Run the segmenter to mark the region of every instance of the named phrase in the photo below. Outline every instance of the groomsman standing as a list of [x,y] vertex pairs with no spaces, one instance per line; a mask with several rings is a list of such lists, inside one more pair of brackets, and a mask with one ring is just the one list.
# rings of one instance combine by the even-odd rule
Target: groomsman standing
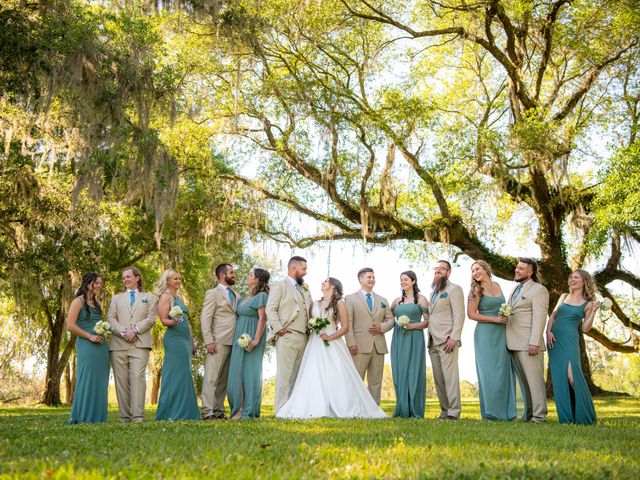
[[122,272],[122,280],[126,290],[112,297],[107,316],[113,332],[110,342],[110,358],[113,371],[121,422],[143,422],[146,386],[146,369],[152,345],[151,335],[150,331],[156,322],[157,300],[154,295],[143,291],[143,280],[140,271],[134,267],[127,267]]
[[451,264],[445,260],[439,260],[434,268],[434,277],[429,308],[430,313],[428,330],[429,334],[428,345],[429,355],[431,360],[435,384],[441,410],[439,419],[459,420],[461,409],[458,358],[458,352],[465,315],[464,295],[461,287],[449,281],[451,270]]
[[346,342],[357,370],[363,380],[367,378],[368,389],[375,402],[379,405],[381,398],[381,392],[384,364],[384,356],[388,351],[384,334],[394,326],[394,318],[387,299],[373,292],[375,284],[375,274],[372,268],[362,268],[358,273],[358,279],[361,286],[360,290],[345,297],[345,301],[349,318],[349,331],[345,336]]
[[275,344],[277,359],[276,383],[274,413],[277,413],[280,408],[288,400],[294,385],[307,341],[307,323],[309,318],[312,301],[303,279],[307,272],[307,262],[303,257],[293,256],[288,263],[288,275],[283,281],[274,282],[271,286],[266,308],[267,321],[270,327],[267,340],[271,344]]
[[526,410],[523,420],[538,423],[546,422],[547,409],[544,373],[544,355],[545,345],[543,334],[546,325],[549,303],[549,294],[547,289],[538,282],[538,265],[532,258],[520,258],[515,270],[514,280],[519,283],[510,296],[511,312],[506,328],[507,347],[510,351],[525,390]]
[[206,350],[206,354],[202,392],[202,415],[204,420],[225,419],[224,401],[226,396],[230,358],[236,322],[236,313],[238,294],[230,287],[235,284],[236,275],[233,266],[229,264],[220,264],[214,269],[219,284],[206,292],[201,315],[201,328]]

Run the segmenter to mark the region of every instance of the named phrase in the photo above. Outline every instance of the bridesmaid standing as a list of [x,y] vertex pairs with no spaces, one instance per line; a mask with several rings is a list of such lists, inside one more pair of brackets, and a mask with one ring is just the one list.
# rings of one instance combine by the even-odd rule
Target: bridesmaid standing
[[[160,396],[155,420],[200,420],[200,416],[192,374],[192,355],[196,352],[196,347],[193,341],[188,316],[189,310],[181,298],[177,296],[181,283],[180,274],[174,270],[166,269],[156,285],[156,294],[159,298],[158,303],[158,314],[163,325],[167,327],[163,340],[165,354],[162,367]],[[178,306],[183,311],[182,315],[173,318],[168,315],[174,306]]]
[[81,286],[76,293],[76,298],[71,302],[67,322],[67,327],[70,332],[78,337],[76,345],[77,369],[77,377],[70,419],[66,424],[91,423],[106,423],[108,406],[109,354],[109,346],[104,337],[95,334],[94,329],[95,324],[102,320],[102,310],[97,298],[100,293],[103,282],[101,277],[95,273],[86,273],[83,277]]
[[549,319],[547,327],[547,342],[549,359],[555,402],[560,423],[592,424],[596,422],[596,415],[591,395],[581,368],[579,341],[579,329],[586,333],[592,326],[595,315],[600,306],[596,299],[596,286],[590,274],[584,270],[578,269],[571,274],[568,281],[569,293],[561,296]]
[[[230,406],[232,419],[260,417],[260,411],[262,391],[262,364],[266,341],[266,315],[265,308],[268,296],[270,275],[268,271],[260,268],[254,268],[249,273],[246,282],[251,291],[238,302],[236,313],[238,318],[235,331],[230,362],[228,381],[228,399]],[[238,345],[237,340],[244,332],[252,338],[246,350]]]
[[412,271],[405,271],[400,275],[401,297],[395,299],[392,305],[392,310],[397,321],[402,316],[407,316],[411,322],[404,328],[396,323],[393,333],[391,348],[391,363],[394,387],[396,394],[396,406],[393,416],[408,418],[423,418],[425,411],[426,387],[426,363],[424,330],[428,325],[428,302],[425,296],[419,294],[416,274]]
[[479,394],[481,415],[484,420],[513,420],[516,416],[515,385],[515,375],[511,364],[511,360],[506,344],[506,326],[507,318],[500,316],[500,307],[506,301],[499,284],[493,282],[491,268],[485,261],[480,260],[473,263],[471,269],[472,278],[470,294],[468,300],[467,317],[478,322],[474,334],[474,342],[477,374],[479,382]]

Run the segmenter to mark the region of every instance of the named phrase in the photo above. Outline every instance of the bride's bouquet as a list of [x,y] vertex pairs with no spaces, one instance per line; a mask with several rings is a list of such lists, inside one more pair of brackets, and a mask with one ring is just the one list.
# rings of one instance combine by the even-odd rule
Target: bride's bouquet
[[110,336],[112,333],[112,329],[110,323],[106,321],[99,321],[95,324],[94,329],[94,331],[97,335],[102,336],[108,341]]
[[247,352],[251,341],[251,337],[246,333],[242,333],[237,340],[237,344],[243,349]]
[[169,317],[173,320],[177,321],[179,323],[183,321],[183,311],[180,306],[176,305],[174,305],[169,312]]
[[[329,319],[325,317],[314,317],[309,320],[307,326],[309,330],[314,332],[319,335],[319,334],[325,327],[330,325]],[[329,342],[323,339],[324,344],[329,347]]]

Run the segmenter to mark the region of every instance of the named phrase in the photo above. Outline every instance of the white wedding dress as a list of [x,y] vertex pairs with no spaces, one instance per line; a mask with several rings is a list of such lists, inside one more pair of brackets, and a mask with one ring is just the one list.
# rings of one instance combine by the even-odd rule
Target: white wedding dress
[[[290,397],[276,414],[276,418],[301,419],[324,417],[351,418],[387,418],[386,414],[377,405],[366,388],[356,369],[350,354],[342,337],[332,341],[326,346],[320,336],[311,331],[303,356],[297,377]],[[313,302],[312,315],[316,317],[323,316],[329,318],[332,322],[321,333],[332,334],[337,330],[331,312],[320,312],[319,302]]]

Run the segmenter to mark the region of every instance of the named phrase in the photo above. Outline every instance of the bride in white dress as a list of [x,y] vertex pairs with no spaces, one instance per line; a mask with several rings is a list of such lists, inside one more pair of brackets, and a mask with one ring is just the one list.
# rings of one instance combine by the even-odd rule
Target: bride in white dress
[[[327,317],[331,322],[319,335],[311,331],[291,395],[287,401],[276,414],[276,418],[304,419],[323,417],[354,418],[387,418],[386,414],[380,409],[371,396],[356,370],[350,354],[342,337],[348,332],[349,325],[347,309],[342,299],[343,291],[341,281],[330,277],[322,283],[323,298],[313,303],[312,310],[312,317]],[[336,319],[341,328],[336,329]]]

